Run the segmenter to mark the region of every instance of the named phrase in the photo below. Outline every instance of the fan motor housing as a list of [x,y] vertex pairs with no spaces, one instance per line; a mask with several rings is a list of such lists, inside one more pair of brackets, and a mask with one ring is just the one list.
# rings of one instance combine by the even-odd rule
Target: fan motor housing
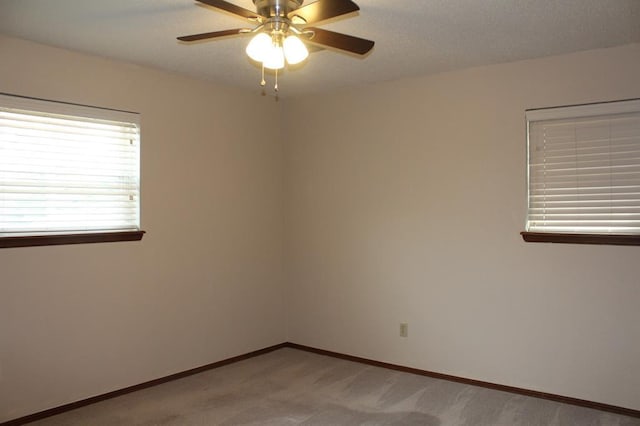
[[269,18],[276,17],[286,17],[288,13],[297,9],[301,6],[304,0],[253,0],[259,15]]

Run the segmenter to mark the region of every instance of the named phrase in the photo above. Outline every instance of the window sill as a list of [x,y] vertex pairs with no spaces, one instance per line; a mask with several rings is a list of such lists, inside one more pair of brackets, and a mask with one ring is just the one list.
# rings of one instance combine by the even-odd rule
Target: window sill
[[525,232],[521,232],[524,242],[568,243],[566,244],[587,244],[610,245],[640,245],[640,235],[623,235],[619,234],[615,235],[591,234],[552,233]]
[[0,248],[25,247],[37,246],[58,245],[83,244],[96,243],[130,241],[140,241],[146,231],[125,231],[123,232],[110,232],[94,233],[72,234],[50,235],[24,236],[0,237]]

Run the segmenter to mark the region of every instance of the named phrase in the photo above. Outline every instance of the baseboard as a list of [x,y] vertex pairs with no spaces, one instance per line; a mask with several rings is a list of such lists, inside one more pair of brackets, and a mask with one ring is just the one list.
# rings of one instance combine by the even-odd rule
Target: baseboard
[[624,415],[637,418],[640,418],[640,410],[636,410],[607,404],[580,399],[543,392],[471,379],[445,374],[398,365],[340,353],[330,351],[302,345],[293,343],[287,342],[284,347],[292,348],[313,353],[370,365],[434,378],[466,384],[522,395],[578,406]]
[[0,426],[17,426],[36,421],[82,407],[137,391],[171,381],[189,376],[237,362],[268,353],[288,346],[286,342],[223,360],[180,372],[156,379],[110,392],[89,398],[67,404],[42,411],[15,419],[0,423]]
[[251,358],[284,348],[290,348],[336,358],[409,373],[513,393],[578,406],[634,417],[640,419],[640,411],[591,401],[531,390],[445,374],[398,365],[345,354],[288,342],[279,344],[181,372],[96,396],[42,411],[15,419],[0,423],[0,426],[17,426],[36,421],[95,403],[161,384]]

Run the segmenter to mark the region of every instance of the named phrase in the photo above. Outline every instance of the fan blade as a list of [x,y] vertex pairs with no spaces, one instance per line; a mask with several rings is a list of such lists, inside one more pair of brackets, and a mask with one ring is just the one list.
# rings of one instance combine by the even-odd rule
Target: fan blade
[[245,31],[242,29],[230,29],[232,30],[227,30],[212,32],[191,35],[178,37],[177,39],[181,41],[188,42],[198,41],[207,39],[218,38],[236,35],[243,33]]
[[361,55],[364,55],[372,49],[375,43],[372,41],[344,34],[318,28],[305,28],[305,32],[308,30],[313,32],[313,34],[307,41],[311,43],[317,44]]
[[288,14],[288,18],[292,19],[297,16],[303,19],[306,24],[315,24],[322,21],[349,13],[358,11],[359,7],[351,0],[318,0],[318,1],[302,7],[293,11]]
[[195,0],[204,4],[223,10],[247,19],[253,20],[262,18],[261,16],[252,11],[235,5],[226,1],[222,0]]

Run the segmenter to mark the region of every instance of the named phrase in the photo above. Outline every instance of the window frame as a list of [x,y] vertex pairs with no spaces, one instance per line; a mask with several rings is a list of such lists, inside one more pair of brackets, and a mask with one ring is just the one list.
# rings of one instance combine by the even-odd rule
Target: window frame
[[[142,194],[141,169],[141,159],[138,155],[138,226],[134,229],[91,230],[85,231],[80,230],[58,231],[36,231],[13,235],[0,235],[0,248],[29,247],[40,246],[80,244],[129,241],[140,241],[145,233],[141,226]],[[116,116],[118,120],[134,123],[140,128],[140,114],[128,111],[119,110],[23,96],[0,92],[0,101],[2,106],[15,107],[21,109],[64,115],[81,118],[100,119],[111,119]],[[119,117],[133,117],[136,116],[136,120],[126,120]]]
[[640,110],[637,105],[640,99],[634,98],[621,100],[547,108],[529,109],[525,111],[526,135],[526,209],[525,230],[520,233],[525,242],[533,242],[577,244],[632,246],[640,245],[640,234],[586,233],[550,232],[534,232],[528,230],[531,198],[530,191],[530,128],[531,122],[576,117],[574,110],[580,109],[581,114],[577,117],[587,117],[599,115],[613,115],[630,111],[627,105],[636,106],[636,112]]

